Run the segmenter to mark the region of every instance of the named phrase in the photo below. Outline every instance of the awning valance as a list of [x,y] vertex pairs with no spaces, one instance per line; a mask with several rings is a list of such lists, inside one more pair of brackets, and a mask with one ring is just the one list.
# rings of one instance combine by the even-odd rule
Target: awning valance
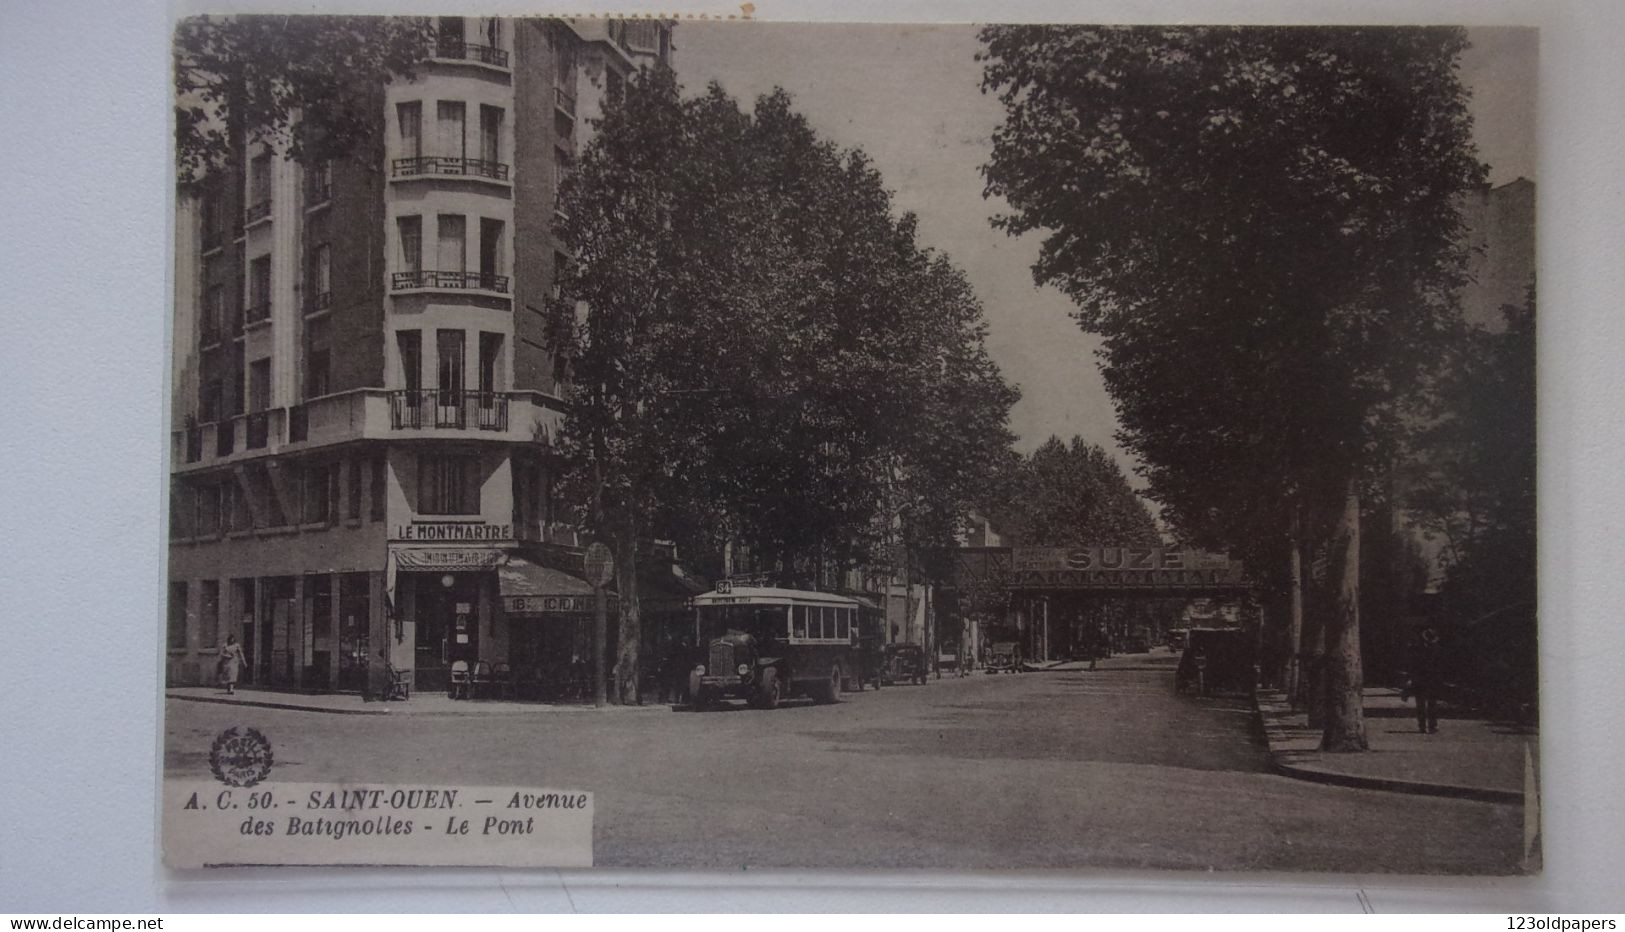
[[[511,555],[504,566],[498,569],[499,591],[505,612],[509,614],[573,614],[591,612],[594,604],[592,587],[584,580],[563,571],[542,565],[517,555]],[[609,598],[614,600],[614,594],[609,592]]]

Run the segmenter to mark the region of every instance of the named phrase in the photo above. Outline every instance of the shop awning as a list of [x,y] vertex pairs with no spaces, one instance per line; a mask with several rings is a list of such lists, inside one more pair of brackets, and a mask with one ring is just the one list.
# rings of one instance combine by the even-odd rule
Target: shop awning
[[707,587],[694,578],[677,574],[668,565],[657,564],[650,566],[640,566],[638,576],[638,593],[641,605],[648,611],[666,612],[686,610],[690,599],[694,596],[708,591]]
[[[518,555],[512,555],[506,564],[498,569],[499,591],[505,612],[509,614],[572,614],[593,612],[593,589],[586,581],[566,572],[539,564]],[[612,591],[608,598],[614,599]]]

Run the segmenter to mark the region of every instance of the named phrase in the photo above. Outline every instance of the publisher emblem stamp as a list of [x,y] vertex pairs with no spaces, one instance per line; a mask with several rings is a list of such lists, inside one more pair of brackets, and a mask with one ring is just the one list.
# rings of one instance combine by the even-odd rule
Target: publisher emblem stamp
[[209,757],[211,771],[218,780],[230,786],[247,787],[258,784],[269,775],[273,764],[273,756],[269,740],[257,729],[232,727],[221,733],[212,744]]

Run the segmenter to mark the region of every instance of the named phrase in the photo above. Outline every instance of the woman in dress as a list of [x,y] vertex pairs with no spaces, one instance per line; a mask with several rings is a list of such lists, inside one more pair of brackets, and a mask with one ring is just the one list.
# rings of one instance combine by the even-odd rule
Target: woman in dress
[[220,650],[218,669],[220,680],[225,686],[228,694],[234,694],[235,688],[244,660],[243,652],[234,635],[228,635],[227,642]]

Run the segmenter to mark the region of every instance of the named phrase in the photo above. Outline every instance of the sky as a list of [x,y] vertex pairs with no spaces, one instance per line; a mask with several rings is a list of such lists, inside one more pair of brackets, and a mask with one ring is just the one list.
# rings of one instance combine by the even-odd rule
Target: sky
[[[981,94],[975,27],[957,25],[714,23],[684,23],[676,31],[675,67],[687,93],[697,93],[713,80],[744,102],[782,85],[817,132],[843,147],[864,149],[893,191],[895,207],[918,214],[920,242],[948,254],[966,272],[984,305],[989,323],[988,349],[1006,377],[1023,392],[1010,420],[1020,450],[1030,451],[1052,435],[1079,435],[1114,452],[1130,473],[1134,464],[1113,440],[1117,420],[1093,356],[1099,342],[1070,319],[1071,302],[1051,287],[1035,287],[1030,271],[1042,234],[1013,238],[991,227],[988,218],[1006,209],[1002,199],[984,199],[980,166],[990,157],[991,135],[1004,115],[996,97]],[[1537,32],[1529,29],[1470,29],[1473,46],[1461,61],[1461,73],[1472,94],[1476,141],[1497,186],[1520,176],[1535,179],[1534,111]]]

